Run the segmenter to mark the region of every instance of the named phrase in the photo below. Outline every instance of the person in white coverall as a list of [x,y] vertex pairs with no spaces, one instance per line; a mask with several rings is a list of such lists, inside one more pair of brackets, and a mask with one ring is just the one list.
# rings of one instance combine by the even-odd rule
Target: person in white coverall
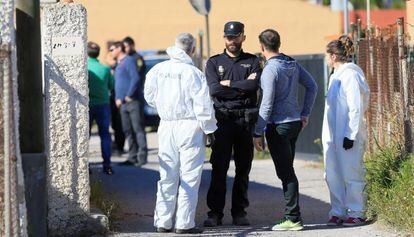
[[364,214],[365,208],[365,196],[364,192],[365,184],[365,168],[363,160],[363,155],[365,150],[366,136],[367,132],[364,120],[364,112],[366,111],[369,101],[369,88],[361,68],[355,64],[347,62],[353,51],[353,44],[349,37],[343,36],[338,40],[334,40],[328,44],[327,49],[326,59],[329,66],[333,67],[334,73],[330,76],[328,90],[326,97],[325,110],[322,133],[322,140],[325,165],[325,176],[330,192],[331,208],[327,225],[332,226],[352,226],[361,225],[366,223],[366,218]]
[[195,39],[191,34],[183,33],[177,36],[175,45],[167,49],[170,60],[155,65],[146,76],[144,95],[146,100],[149,105],[156,108],[161,120],[158,130],[159,148],[159,165],[160,179],[158,183],[157,198],[154,217],[154,224],[157,232],[172,232],[174,216],[175,218],[175,232],[181,234],[186,233],[193,234],[202,232],[202,230],[196,227],[194,221],[203,164],[205,159],[205,153],[206,139],[211,142],[214,138],[213,133],[217,128],[213,105],[204,74],[194,66],[191,57],[195,50]]

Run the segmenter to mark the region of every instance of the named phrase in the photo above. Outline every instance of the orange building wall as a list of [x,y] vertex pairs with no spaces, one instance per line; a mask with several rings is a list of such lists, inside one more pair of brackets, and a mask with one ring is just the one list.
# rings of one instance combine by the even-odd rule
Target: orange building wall
[[[245,30],[247,37],[244,47],[245,51],[254,52],[259,52],[257,35],[266,28],[276,28],[282,36],[282,50],[288,54],[304,54],[323,53],[327,42],[327,36],[338,35],[341,27],[339,13],[331,12],[329,8],[311,4],[301,0],[212,0],[212,8],[210,16],[211,46],[212,55],[221,52],[223,48],[223,26],[225,22],[232,20],[238,20],[246,24]],[[205,30],[205,21],[204,16],[198,15],[187,0],[76,0],[76,2],[81,3],[85,6],[88,12],[88,39],[96,42],[104,48],[108,40],[119,40],[128,35],[134,38],[138,49],[165,49],[173,43],[175,37],[178,33],[186,31],[197,35],[200,30]]]
[[411,43],[414,44],[414,0],[410,0],[406,2],[407,6],[407,21],[410,25],[407,26],[408,31],[411,37]]

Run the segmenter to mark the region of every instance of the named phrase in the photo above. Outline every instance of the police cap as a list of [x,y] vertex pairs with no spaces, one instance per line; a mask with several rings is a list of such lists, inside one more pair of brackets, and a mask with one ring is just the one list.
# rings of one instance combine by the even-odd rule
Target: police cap
[[244,32],[244,24],[240,22],[234,21],[230,21],[232,22],[227,22],[224,26],[224,36],[238,36],[242,33]]

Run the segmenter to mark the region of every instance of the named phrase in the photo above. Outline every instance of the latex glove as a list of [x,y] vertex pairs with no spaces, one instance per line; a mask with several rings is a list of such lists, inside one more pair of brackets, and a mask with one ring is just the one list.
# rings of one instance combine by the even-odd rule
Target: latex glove
[[354,141],[349,139],[346,137],[345,137],[343,141],[343,148],[346,150],[351,149],[353,147]]

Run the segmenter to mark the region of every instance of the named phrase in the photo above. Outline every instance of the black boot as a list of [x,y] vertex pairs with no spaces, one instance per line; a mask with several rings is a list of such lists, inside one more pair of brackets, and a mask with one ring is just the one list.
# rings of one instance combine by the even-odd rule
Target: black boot
[[222,220],[216,216],[211,216],[209,217],[204,222],[204,227],[213,227],[222,225]]
[[194,227],[190,229],[176,229],[175,232],[177,234],[199,234],[203,232],[203,230],[199,228],[195,227]]
[[240,216],[238,217],[233,217],[233,225],[241,226],[245,226],[250,225],[250,223],[248,219],[244,216]]
[[103,172],[108,175],[113,175],[114,173],[114,172],[111,167],[112,166],[104,166],[103,168]]
[[172,232],[172,229],[168,229],[161,227],[156,227],[156,230],[155,231],[159,233],[167,233]]

